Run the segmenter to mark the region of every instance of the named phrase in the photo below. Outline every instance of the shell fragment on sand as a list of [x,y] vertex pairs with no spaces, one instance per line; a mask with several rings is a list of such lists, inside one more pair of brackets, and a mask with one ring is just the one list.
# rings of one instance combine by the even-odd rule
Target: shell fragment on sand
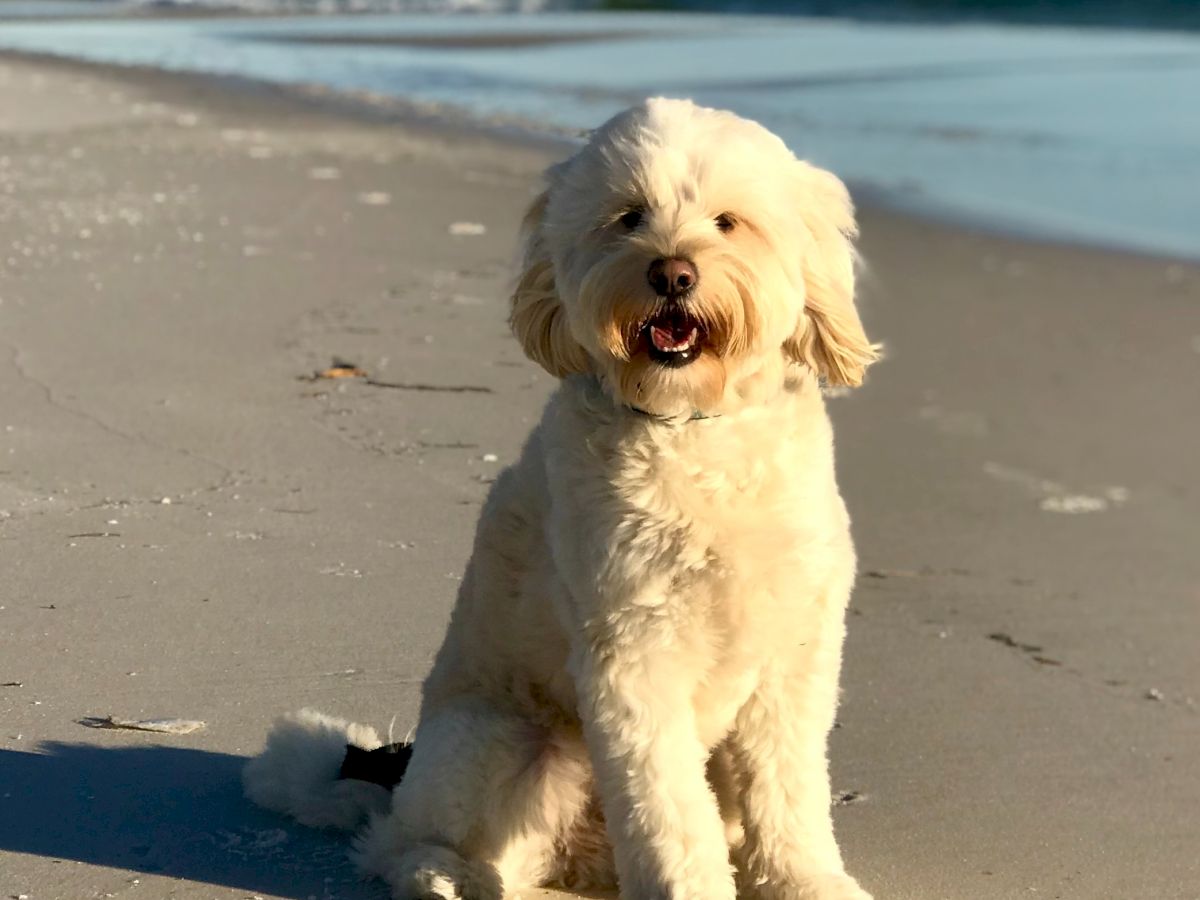
[[135,720],[110,716],[84,719],[79,723],[88,727],[102,729],[132,730],[168,734],[185,735],[204,729],[207,725],[203,721],[174,718]]

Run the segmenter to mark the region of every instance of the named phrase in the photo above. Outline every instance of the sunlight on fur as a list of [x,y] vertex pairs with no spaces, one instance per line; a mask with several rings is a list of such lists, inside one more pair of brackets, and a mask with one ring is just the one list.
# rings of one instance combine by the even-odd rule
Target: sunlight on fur
[[372,751],[381,743],[372,731],[307,710],[280,721],[244,774],[250,798],[312,824],[361,829],[354,854],[363,870],[388,882],[396,898],[495,900],[535,885],[619,889],[625,900],[871,900],[846,870],[834,836],[825,744],[836,713],[845,613],[856,571],[849,519],[834,477],[833,438],[821,386],[858,386],[877,355],[854,306],[856,225],[848,192],[836,177],[794,157],[781,140],[751,121],[679,100],[653,99],[605,123],[575,155],[552,169],[524,219],[522,264],[512,298],[511,325],[529,358],[562,381],[518,461],[497,479],[483,511],[449,630],[426,683],[411,758],[391,796],[359,776],[339,779],[344,743]]

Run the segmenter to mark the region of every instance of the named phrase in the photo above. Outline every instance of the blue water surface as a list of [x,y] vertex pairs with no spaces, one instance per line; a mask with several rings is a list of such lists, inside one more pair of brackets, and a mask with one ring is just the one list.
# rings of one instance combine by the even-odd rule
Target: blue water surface
[[[1200,36],[1195,33],[999,26],[907,25],[757,16],[589,13],[543,13],[535,15],[404,15],[176,20],[0,22],[0,46],[96,60],[371,92],[436,104],[478,117],[553,129],[585,129],[649,94],[687,96],[756,118],[781,135],[797,153],[908,207],[1023,233],[1200,259]],[[592,34],[596,39],[515,47],[364,45],[353,39],[431,35],[467,38],[499,34]]]

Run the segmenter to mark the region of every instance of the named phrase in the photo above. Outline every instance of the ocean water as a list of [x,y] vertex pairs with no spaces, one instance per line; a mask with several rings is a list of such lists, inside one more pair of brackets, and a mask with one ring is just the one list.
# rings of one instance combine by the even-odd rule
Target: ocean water
[[[97,15],[104,16],[121,14],[127,8],[124,4],[116,2],[95,2],[95,0],[0,0],[0,19],[34,19]],[[0,20],[0,33],[5,26]]]
[[757,119],[782,136],[794,150],[876,196],[906,208],[1025,234],[1200,259],[1200,33],[1037,26],[914,24],[756,15],[552,12],[493,14],[495,8],[541,9],[537,0],[441,0],[477,14],[326,15],[294,18],[108,19],[101,21],[0,21],[0,47],[185,71],[227,74],[283,83],[303,83],[410,99],[490,121],[552,131],[581,132],[646,95],[686,96]]

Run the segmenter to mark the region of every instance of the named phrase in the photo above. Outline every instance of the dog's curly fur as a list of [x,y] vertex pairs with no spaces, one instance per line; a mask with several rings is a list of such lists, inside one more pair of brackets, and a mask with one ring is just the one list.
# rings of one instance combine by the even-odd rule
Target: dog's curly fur
[[[547,187],[526,216],[524,265],[512,301],[512,326],[529,356],[563,381],[517,463],[498,479],[486,504],[448,633],[426,683],[411,762],[387,813],[374,813],[355,850],[363,869],[389,881],[396,897],[491,900],[532,885],[603,886],[617,882],[628,900],[870,900],[844,869],[831,822],[825,741],[834,721],[844,622],[855,566],[847,514],[835,482],[832,436],[820,384],[854,386],[876,356],[853,305],[855,224],[848,193],[835,176],[796,159],[779,139],[754,122],[685,101],[654,99],[621,114],[600,128],[579,152],[547,173]],[[330,792],[338,769],[329,734],[340,723],[307,712],[288,720],[246,772],[248,792],[261,803],[319,822],[349,825],[347,791]],[[663,259],[685,261],[697,277],[686,291],[663,293],[646,271]],[[307,722],[324,761],[302,764]]]

